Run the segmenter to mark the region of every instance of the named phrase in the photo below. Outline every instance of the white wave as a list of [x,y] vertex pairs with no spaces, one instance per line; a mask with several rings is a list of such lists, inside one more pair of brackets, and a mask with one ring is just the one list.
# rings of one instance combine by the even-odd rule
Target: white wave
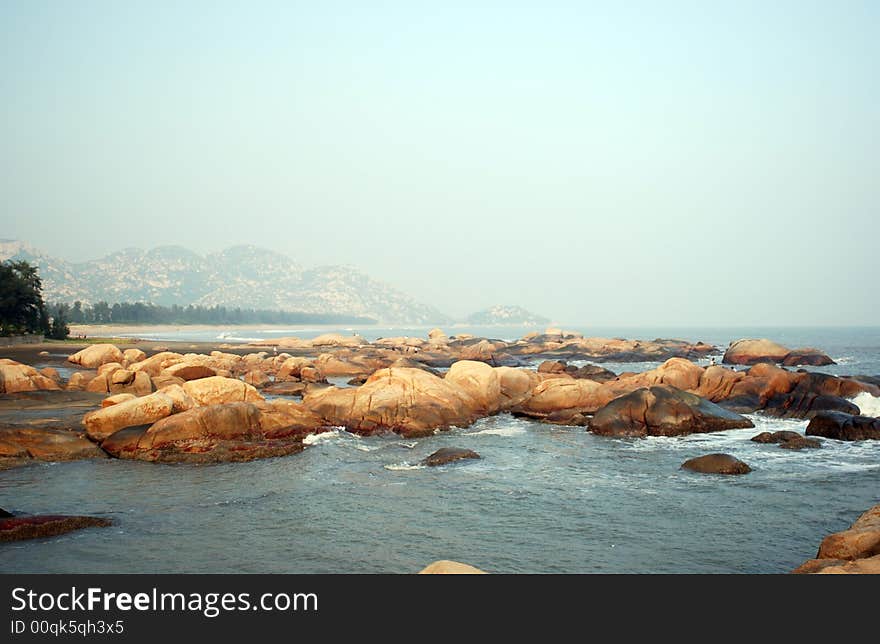
[[334,430],[316,434],[310,434],[303,439],[303,444],[308,445],[312,445],[320,442],[324,442],[338,439],[342,437],[342,432],[338,429],[332,429]]
[[850,400],[859,407],[861,414],[867,416],[880,417],[880,397],[876,397],[867,392],[862,392]]
[[412,449],[418,445],[418,441],[414,441],[410,442],[399,442],[395,444],[399,446],[408,449]]
[[391,471],[408,471],[424,469],[427,467],[424,465],[412,465],[406,462],[402,463],[385,465],[384,469]]
[[525,433],[525,429],[521,427],[511,426],[507,427],[493,428],[463,434],[468,436],[487,435],[493,435],[497,436],[510,437],[523,434]]
[[371,452],[377,450],[382,447],[378,445],[371,446],[363,445],[354,445],[355,449],[365,452]]

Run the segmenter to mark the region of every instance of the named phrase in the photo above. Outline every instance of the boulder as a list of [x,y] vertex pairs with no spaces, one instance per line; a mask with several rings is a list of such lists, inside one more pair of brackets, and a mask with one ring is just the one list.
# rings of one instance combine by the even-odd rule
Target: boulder
[[102,365],[115,362],[121,364],[124,360],[123,352],[113,344],[94,344],[68,357],[68,361],[88,369],[95,369]]
[[422,460],[421,464],[428,466],[438,466],[465,459],[481,459],[479,454],[469,449],[449,447],[451,448],[442,448],[434,452]]
[[47,461],[64,461],[88,458],[106,458],[106,454],[96,445],[77,432],[60,429],[41,427],[0,427],[0,457],[29,458]]
[[184,356],[178,353],[172,352],[166,350],[155,354],[145,359],[129,365],[130,369],[136,371],[142,371],[153,377],[159,376],[165,367],[172,365],[183,360]]
[[823,539],[815,559],[806,562],[793,571],[796,573],[819,574],[861,573],[880,574],[880,505],[876,505],[864,513],[846,530],[829,535]]
[[272,383],[271,378],[263,371],[258,369],[254,369],[247,372],[244,377],[244,382],[258,389],[262,388]]
[[60,383],[62,379],[58,370],[52,367],[46,367],[39,370],[39,374],[48,378],[56,383]]
[[336,333],[330,333],[317,336],[311,340],[310,344],[315,347],[324,346],[334,346],[357,347],[365,343],[364,339],[358,335],[346,336]]
[[101,406],[103,408],[131,400],[137,398],[133,394],[125,393],[111,395],[102,401]]
[[235,402],[194,408],[162,419],[156,422],[143,434],[138,443],[138,449],[161,448],[173,443],[209,438],[227,439],[260,438],[259,410],[253,403],[243,402]]
[[449,426],[468,426],[480,415],[472,408],[473,400],[452,383],[419,369],[389,368],[376,371],[360,388],[342,388],[330,387],[317,391],[308,391],[302,403],[330,425],[343,426],[354,433],[368,434],[389,430],[408,436],[424,436]]
[[179,378],[185,381],[189,381],[216,376],[217,370],[207,365],[188,362],[180,362],[169,366],[162,371],[163,375]]
[[752,441],[760,443],[775,443],[784,449],[792,449],[797,450],[805,448],[821,448],[821,442],[815,439],[807,438],[798,432],[790,431],[785,431],[767,432],[765,431],[751,438]]
[[66,389],[70,391],[84,391],[93,378],[93,374],[78,371],[73,373],[72,373],[67,382]]
[[145,352],[136,348],[131,348],[123,351],[123,364],[127,366],[145,360],[147,356]]
[[184,391],[199,405],[210,405],[237,402],[252,402],[265,400],[253,386],[236,379],[214,376],[186,382],[183,386]]
[[742,461],[728,454],[710,454],[690,459],[682,464],[680,468],[699,473],[734,475],[746,474],[752,471],[750,467]]
[[528,413],[546,414],[562,410],[577,410],[583,413],[592,413],[608,402],[602,395],[602,385],[592,380],[578,380],[566,378],[552,378],[541,382],[533,389],[530,395],[521,405],[522,410]]
[[487,415],[496,413],[500,410],[502,402],[500,377],[494,368],[483,362],[463,360],[454,363],[445,375],[444,379],[464,392],[473,401],[470,407],[481,415]]
[[86,432],[91,439],[101,441],[122,428],[151,423],[173,414],[174,400],[160,391],[152,394],[123,402],[88,413],[84,416],[83,423],[86,428]]
[[742,339],[731,343],[723,357],[722,362],[728,364],[750,365],[762,362],[781,363],[791,350],[768,339]]
[[845,441],[868,440],[875,440],[880,439],[880,418],[856,415],[839,412],[819,412],[811,419],[806,430],[807,435],[818,436]]
[[59,390],[60,386],[56,380],[40,373],[34,368],[10,359],[2,358],[0,362],[0,394],[18,393],[27,391],[48,390]]
[[181,384],[171,384],[160,389],[159,392],[171,399],[173,404],[172,409],[172,413],[179,413],[190,409],[197,406],[196,401],[186,392]]
[[98,517],[61,515],[34,515],[30,516],[17,516],[5,518],[0,518],[0,542],[7,542],[55,536],[76,530],[92,527],[106,527],[113,524],[109,519]]
[[487,574],[486,572],[467,564],[449,560],[439,560],[429,564],[417,574]]
[[314,366],[311,360],[303,357],[290,357],[283,362],[278,369],[276,375],[276,381],[283,381],[293,379],[298,380],[300,377],[302,367]]
[[785,366],[823,366],[837,364],[828,355],[818,349],[810,348],[801,348],[790,351],[783,359],[781,363]]
[[637,390],[614,400],[597,411],[591,422],[590,431],[600,435],[623,437],[639,437],[651,435],[675,436],[740,428],[754,427],[752,422],[746,418],[719,406],[698,396],[667,385],[660,385]]

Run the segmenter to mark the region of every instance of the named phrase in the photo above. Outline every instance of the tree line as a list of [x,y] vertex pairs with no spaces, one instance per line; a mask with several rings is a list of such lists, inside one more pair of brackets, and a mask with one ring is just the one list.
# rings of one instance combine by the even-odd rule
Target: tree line
[[56,339],[63,339],[70,335],[63,309],[51,311],[45,306],[42,295],[42,281],[36,268],[25,261],[7,261],[0,262],[0,336],[39,334]]
[[376,322],[372,318],[331,314],[317,314],[309,313],[221,306],[175,305],[166,306],[141,302],[122,302],[111,304],[103,300],[92,304],[86,304],[76,300],[72,305],[65,303],[52,303],[48,308],[51,313],[60,312],[71,324],[175,324],[179,325],[202,324],[234,325],[249,324],[370,324]]

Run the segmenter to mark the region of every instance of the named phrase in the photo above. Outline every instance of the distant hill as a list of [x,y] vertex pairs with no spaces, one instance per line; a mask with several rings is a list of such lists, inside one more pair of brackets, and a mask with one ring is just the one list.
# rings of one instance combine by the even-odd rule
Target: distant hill
[[474,325],[498,326],[509,325],[538,326],[549,324],[550,319],[533,313],[521,307],[513,305],[497,305],[484,310],[471,314],[467,319],[468,323]]
[[0,240],[0,260],[23,259],[39,266],[46,301],[83,302],[150,302],[163,305],[194,305],[234,307],[367,317],[383,323],[406,324],[444,324],[452,321],[449,317],[384,283],[380,282],[349,266],[303,267],[287,256],[254,246],[235,246],[204,257],[182,246],[161,246],[148,250],[128,248],[95,260],[76,263],[53,257],[20,241]]

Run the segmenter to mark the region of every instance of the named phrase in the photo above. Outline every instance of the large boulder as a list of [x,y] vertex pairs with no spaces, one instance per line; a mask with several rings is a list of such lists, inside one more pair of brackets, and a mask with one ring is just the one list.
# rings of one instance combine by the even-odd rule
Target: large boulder
[[175,402],[168,396],[160,392],[156,393],[126,401],[88,413],[84,416],[83,421],[88,436],[94,440],[101,441],[122,428],[152,423],[172,414]]
[[741,428],[753,427],[752,422],[746,418],[719,406],[698,396],[667,385],[660,385],[637,390],[614,400],[597,411],[590,424],[590,431],[600,435],[623,437],[639,437],[652,435],[674,436]]
[[15,393],[40,390],[59,390],[60,386],[56,380],[46,375],[42,374],[32,367],[3,357],[0,361],[0,393]]
[[190,362],[180,362],[169,366],[162,371],[163,375],[172,376],[183,380],[188,381],[211,377],[217,375],[217,370],[207,365]]
[[786,449],[797,450],[808,448],[820,448],[821,444],[820,440],[808,438],[798,432],[781,430],[774,432],[762,432],[751,438],[752,441],[765,444],[772,443],[779,444],[780,448]]
[[178,353],[167,351],[162,351],[142,360],[134,363],[130,363],[129,368],[135,371],[142,371],[153,377],[159,376],[165,367],[172,365],[183,360],[184,356]]
[[198,405],[210,405],[237,402],[254,402],[264,400],[256,388],[240,380],[218,376],[213,376],[184,382],[183,389]]
[[880,439],[880,418],[837,412],[819,412],[811,419],[806,430],[806,435],[818,436],[845,441]]
[[209,438],[228,439],[253,438],[259,437],[260,425],[259,421],[260,415],[259,409],[253,403],[236,402],[194,408],[162,419],[156,422],[143,434],[138,444],[139,449],[161,448],[173,443]]
[[342,388],[330,387],[307,393],[303,400],[304,406],[323,418],[330,425],[343,426],[352,432],[367,434],[390,430],[408,436],[424,436],[449,426],[468,426],[481,415],[473,407],[473,400],[457,386],[420,369],[389,368],[376,371],[360,388]]
[[494,368],[483,362],[464,360],[454,363],[444,377],[446,381],[457,387],[469,396],[473,400],[472,408],[482,415],[492,414],[498,412],[502,404],[501,393],[501,384],[499,375]]
[[804,365],[818,366],[836,364],[829,356],[817,349],[809,348],[790,349],[782,345],[766,339],[743,339],[731,343],[724,355],[723,362],[729,364],[751,365],[764,362],[782,364],[787,366]]
[[734,475],[746,474],[752,471],[750,467],[742,461],[728,454],[715,453],[693,458],[685,461],[680,468],[699,473]]
[[566,378],[552,378],[540,382],[532,391],[528,399],[521,405],[522,411],[531,414],[547,414],[563,410],[577,410],[583,413],[592,413],[608,402],[602,394],[602,385],[592,380],[578,380]]
[[116,362],[121,363],[125,360],[123,352],[119,348],[112,344],[94,344],[68,357],[68,361],[88,369],[95,369],[104,364]]
[[61,429],[42,427],[8,427],[0,427],[0,463],[5,458],[26,458],[47,461],[64,461],[88,458],[106,458],[106,454],[96,445],[78,432]]
[[140,362],[146,359],[146,353],[140,349],[135,348],[131,348],[123,351],[124,365],[130,365],[134,363]]

